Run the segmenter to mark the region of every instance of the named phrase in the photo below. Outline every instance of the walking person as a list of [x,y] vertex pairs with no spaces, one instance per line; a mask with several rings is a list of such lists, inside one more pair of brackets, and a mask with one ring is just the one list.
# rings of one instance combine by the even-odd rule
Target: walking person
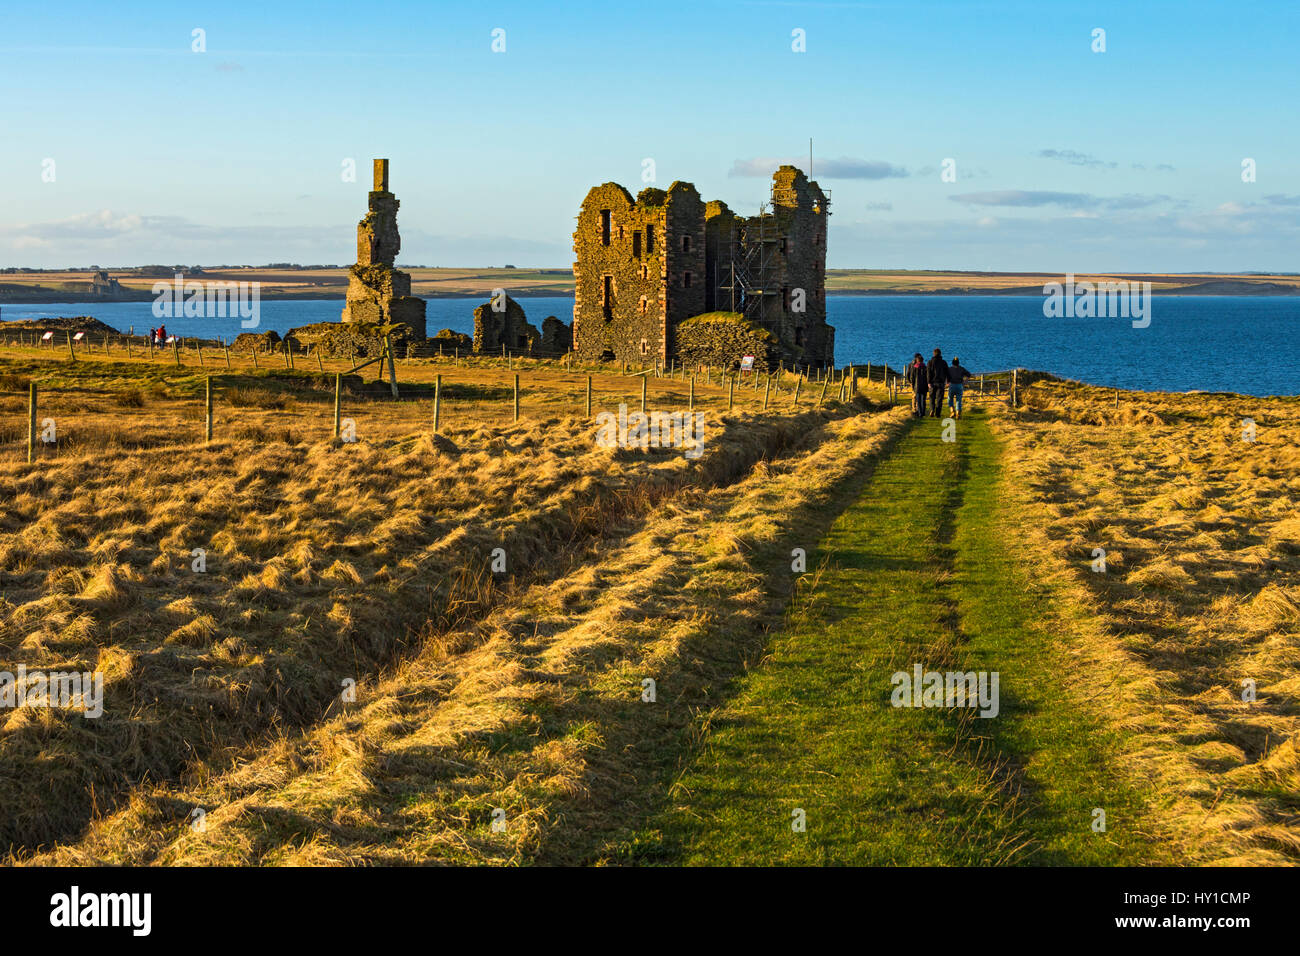
[[935,348],[931,359],[927,366],[927,372],[926,377],[929,384],[930,406],[930,416],[939,418],[943,408],[944,394],[948,381],[949,373],[947,364],[942,357],[940,348]]
[[961,365],[958,356],[954,358],[948,368],[949,390],[949,407],[956,418],[960,419],[962,412],[963,403],[964,383],[971,374],[965,367]]
[[911,385],[913,391],[912,410],[914,417],[924,417],[926,396],[928,387],[927,370],[920,352],[914,354],[913,362],[907,367],[905,375],[907,383]]

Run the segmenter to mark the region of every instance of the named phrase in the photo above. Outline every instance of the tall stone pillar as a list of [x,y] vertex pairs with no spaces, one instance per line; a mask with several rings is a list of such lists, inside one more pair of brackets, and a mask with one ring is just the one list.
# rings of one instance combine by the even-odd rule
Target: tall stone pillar
[[357,233],[357,261],[349,270],[349,287],[341,321],[348,323],[404,324],[409,328],[408,338],[422,344],[427,334],[424,300],[410,296],[410,275],[393,267],[400,248],[400,237],[397,225],[397,213],[400,203],[389,190],[389,160],[374,159],[374,188],[369,194],[369,212],[359,223]]

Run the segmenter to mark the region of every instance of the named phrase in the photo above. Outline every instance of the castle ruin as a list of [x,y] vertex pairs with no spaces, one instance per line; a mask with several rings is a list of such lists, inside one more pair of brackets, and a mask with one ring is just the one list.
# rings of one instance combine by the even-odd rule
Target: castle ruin
[[357,263],[349,268],[349,286],[341,320],[345,323],[405,324],[415,342],[423,342],[426,337],[425,301],[411,296],[411,275],[394,268],[395,259],[400,250],[400,238],[397,225],[397,213],[400,203],[389,189],[389,159],[374,159],[374,188],[369,194],[369,211],[357,226]]
[[584,359],[666,363],[679,356],[677,328],[688,319],[706,313],[728,313],[747,328],[770,334],[777,357],[789,364],[819,367],[834,363],[834,329],[825,322],[825,253],[829,195],[797,168],[785,164],[774,173],[770,201],[751,217],[736,216],[723,202],[704,203],[692,183],[674,182],[668,189],[646,188],[634,199],[623,186],[609,182],[591,189],[582,203],[574,236],[575,264],[574,351]]

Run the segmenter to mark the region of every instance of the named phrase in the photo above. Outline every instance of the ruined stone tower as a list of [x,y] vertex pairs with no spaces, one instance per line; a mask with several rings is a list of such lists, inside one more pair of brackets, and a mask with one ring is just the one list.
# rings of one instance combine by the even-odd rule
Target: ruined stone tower
[[410,330],[410,337],[421,343],[426,337],[425,301],[410,296],[410,275],[394,268],[395,259],[400,250],[400,238],[397,225],[397,213],[400,203],[389,190],[389,160],[374,159],[374,188],[369,194],[369,211],[357,226],[357,263],[349,268],[349,283],[346,305],[342,313],[342,321],[385,324],[404,323]]
[[575,262],[574,351],[589,360],[614,358],[634,362],[666,361],[679,356],[678,326],[701,313],[728,312],[745,328],[768,335],[776,358],[808,367],[834,363],[834,329],[825,322],[825,254],[829,196],[794,166],[781,166],[772,177],[771,202],[754,217],[737,216],[722,202],[704,203],[691,183],[674,182],[667,191],[647,187],[634,200],[625,188],[612,182],[591,189],[582,204],[574,237]]
[[704,204],[692,183],[674,182],[668,189],[644,188],[634,201],[627,189],[612,182],[591,189],[582,204],[574,237],[575,265],[574,350],[588,359],[614,358],[638,363],[665,362],[674,355],[673,331],[680,322],[705,310]]

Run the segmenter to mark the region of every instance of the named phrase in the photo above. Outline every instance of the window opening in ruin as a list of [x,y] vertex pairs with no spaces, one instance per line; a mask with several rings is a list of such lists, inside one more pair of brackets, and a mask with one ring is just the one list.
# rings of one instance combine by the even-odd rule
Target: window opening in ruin
[[788,313],[791,307],[791,297],[790,288],[787,286],[781,286],[782,303],[782,307],[784,311]]
[[610,244],[611,232],[611,210],[601,210],[601,226],[602,244],[607,246]]
[[682,235],[682,249],[683,253],[690,253],[690,235]]
[[654,248],[655,226],[652,224],[646,226],[646,248],[647,254],[653,253]]
[[689,288],[691,285],[691,273],[688,271],[683,273],[683,288]]
[[646,314],[647,308],[647,296],[641,296],[639,302],[639,310],[642,315]]
[[796,327],[794,339],[795,345],[803,345],[803,329],[800,327]]
[[612,319],[613,315],[613,279],[612,275],[603,275],[602,301],[603,315],[606,320]]
[[788,254],[788,237],[781,237],[779,241],[779,249],[782,254]]
[[615,353],[609,349],[605,349],[601,355],[601,362],[615,361],[616,357]]
[[645,356],[648,352],[648,345],[646,340],[642,338],[640,346],[641,354]]
[[641,232],[638,230],[633,233],[633,256],[637,258],[641,257]]

